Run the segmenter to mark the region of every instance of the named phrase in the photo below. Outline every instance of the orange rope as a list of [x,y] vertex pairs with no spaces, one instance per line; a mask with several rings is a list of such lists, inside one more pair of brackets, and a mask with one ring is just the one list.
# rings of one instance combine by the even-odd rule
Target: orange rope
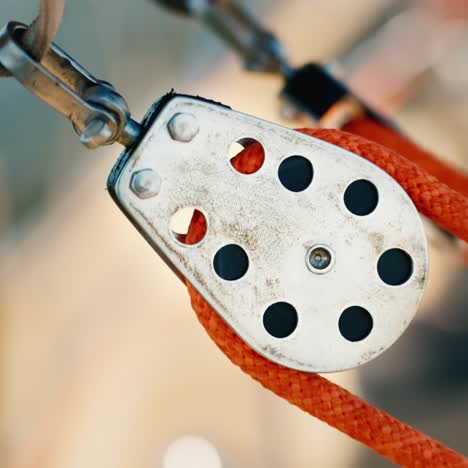
[[437,178],[441,182],[449,186],[463,195],[468,197],[468,175],[459,169],[450,166],[436,157],[431,153],[423,149],[395,130],[384,125],[368,117],[363,117],[349,122],[343,126],[343,130],[367,138],[395,151],[401,155],[417,164],[418,166]]
[[[192,286],[188,284],[192,305],[200,321],[210,336],[231,361],[268,389],[302,409],[366,445],[395,463],[412,468],[468,467],[468,459],[440,443],[367,403],[339,386],[316,374],[311,374],[285,368],[266,359],[254,351],[233,332]],[[303,132],[342,147],[362,156],[378,165],[396,179],[408,193],[418,208],[443,227],[464,239],[468,239],[468,201],[461,195],[443,184],[413,163],[403,158],[393,151],[357,136],[335,130],[316,130],[304,129]],[[239,154],[233,162],[238,171],[251,170],[252,161],[260,162],[262,155],[253,144]],[[206,228],[204,218],[196,211],[186,238],[188,243],[194,243],[204,235]]]
[[340,146],[369,160],[384,170],[398,182],[411,198],[419,211],[431,219],[442,228],[463,240],[468,242],[468,199],[456,191],[444,184],[417,164],[405,158],[396,152],[381,145],[350,133],[320,129],[303,129],[302,132],[336,145]]

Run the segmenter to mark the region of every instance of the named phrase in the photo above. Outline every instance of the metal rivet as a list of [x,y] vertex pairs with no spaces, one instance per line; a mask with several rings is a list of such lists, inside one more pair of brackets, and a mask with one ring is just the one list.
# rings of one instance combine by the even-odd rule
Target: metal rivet
[[150,169],[145,169],[135,172],[132,176],[130,186],[132,191],[141,199],[147,199],[156,196],[160,192],[161,184],[161,180],[159,175],[154,171]]
[[176,113],[170,120],[168,124],[168,130],[172,138],[177,141],[184,142],[189,142],[196,136],[199,131],[199,126],[198,122],[196,118],[193,114],[187,113]]
[[335,256],[333,250],[328,246],[324,244],[315,244],[308,249],[306,255],[306,263],[309,269],[313,272],[319,274],[323,274],[331,270],[334,264],[335,260]]

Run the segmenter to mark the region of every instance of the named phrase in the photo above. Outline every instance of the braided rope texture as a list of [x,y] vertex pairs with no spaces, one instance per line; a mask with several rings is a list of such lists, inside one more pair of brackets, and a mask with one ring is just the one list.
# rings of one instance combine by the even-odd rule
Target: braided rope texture
[[[369,447],[395,463],[410,468],[468,467],[468,459],[408,425],[369,404],[321,376],[285,368],[264,358],[252,349],[235,334],[192,286],[187,284],[193,308],[199,320],[209,335],[225,355],[235,364],[266,388],[300,408]],[[303,129],[304,133],[334,144],[360,155],[380,166],[396,179],[408,193],[419,208],[458,232],[467,234],[467,205],[462,196],[442,184],[412,163],[390,150],[357,136],[335,130]],[[234,167],[241,172],[252,172],[255,165],[260,166],[262,155],[257,146],[253,145],[248,147],[233,160]],[[205,219],[199,212],[195,212],[187,237],[187,243],[193,243],[202,238],[206,231]],[[446,210],[452,200],[462,211]],[[459,220],[446,222],[445,216]]]
[[396,152],[381,145],[354,134],[323,129],[301,129],[302,132],[341,147],[361,156],[380,167],[396,180],[408,194],[420,213],[428,217],[442,228],[463,240],[468,242],[468,198],[440,181],[416,163],[407,159]]
[[436,177],[441,182],[449,186],[468,198],[468,175],[458,168],[455,168],[442,161],[429,152],[423,149],[394,129],[387,127],[376,121],[368,117],[363,117],[349,122],[342,128],[344,130],[371,140],[375,141],[384,146],[395,151],[401,155],[417,164],[420,168],[425,170],[430,174]]

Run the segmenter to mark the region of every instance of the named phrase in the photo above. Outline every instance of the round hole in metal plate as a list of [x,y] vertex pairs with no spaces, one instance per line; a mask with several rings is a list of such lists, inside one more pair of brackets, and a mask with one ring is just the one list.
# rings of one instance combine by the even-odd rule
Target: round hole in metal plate
[[247,272],[249,265],[248,255],[242,247],[236,244],[228,244],[218,250],[214,257],[213,264],[214,269],[217,275],[221,278],[228,281],[234,281],[243,277]]
[[[206,235],[207,227],[207,223],[205,215],[199,210],[193,207],[185,207],[177,210],[172,216],[170,222],[170,228],[173,238],[180,243],[186,245],[195,245],[201,242]],[[192,227],[189,233],[189,229],[192,224]]]
[[263,317],[263,326],[270,335],[276,338],[285,338],[291,335],[297,327],[298,323],[298,315],[296,309],[290,304],[286,302],[277,302],[270,305],[265,311]]
[[372,182],[364,179],[360,179],[351,183],[347,188],[344,195],[344,202],[347,209],[352,213],[358,216],[366,216],[373,212],[377,208],[379,197],[378,190]]
[[382,281],[391,286],[399,286],[407,282],[413,273],[413,262],[411,256],[403,250],[398,248],[394,248],[386,251],[379,258],[377,265],[378,274]]
[[283,160],[278,169],[278,176],[281,183],[287,190],[294,192],[301,192],[308,188],[312,181],[314,173],[312,164],[309,160],[302,156],[294,155]]
[[349,341],[356,342],[363,340],[369,335],[373,327],[373,320],[371,315],[365,308],[358,306],[351,306],[343,311],[339,319],[339,329],[342,336]]
[[260,142],[252,138],[242,138],[231,144],[229,148],[228,153],[232,167],[238,172],[245,175],[256,173],[263,165],[265,158],[265,152],[263,147]]

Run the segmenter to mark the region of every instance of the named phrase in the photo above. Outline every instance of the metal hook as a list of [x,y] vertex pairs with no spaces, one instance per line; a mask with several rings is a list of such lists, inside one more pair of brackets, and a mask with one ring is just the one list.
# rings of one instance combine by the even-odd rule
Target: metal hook
[[133,146],[140,136],[141,130],[140,124],[131,119],[126,101],[110,84],[96,79],[92,76],[72,58],[53,43],[40,62],[40,63],[25,51],[21,44],[21,37],[27,29],[26,25],[16,22],[9,22],[0,33],[0,63],[27,89],[61,114],[71,121],[83,144],[89,148],[112,144],[118,142],[127,147]]

